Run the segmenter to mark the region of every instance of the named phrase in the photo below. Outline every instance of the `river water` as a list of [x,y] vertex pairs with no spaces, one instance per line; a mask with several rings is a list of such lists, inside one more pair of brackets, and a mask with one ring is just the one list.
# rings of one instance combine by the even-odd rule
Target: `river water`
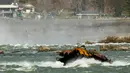
[[[37,52],[37,50],[36,46],[18,45],[1,45],[0,48],[5,51],[5,54],[3,56],[1,53],[0,58],[0,73],[105,73],[129,73],[130,69],[129,70],[130,64],[130,52],[128,51],[107,51],[105,52],[101,51],[101,53],[106,55],[107,57],[112,59],[113,63],[112,64],[106,63],[102,63],[93,59],[80,59],[72,63],[68,64],[65,66],[64,67],[62,62],[56,61],[56,57],[58,57],[58,55],[54,52]],[[62,49],[61,45],[60,47],[56,46],[54,47],[57,48]],[[66,48],[68,48],[67,46]]]
[[[79,19],[81,20],[75,19],[62,19],[32,20],[29,19],[21,21],[22,20],[5,18],[0,18],[0,30],[1,34],[0,39],[0,50],[4,50],[5,54],[4,55],[0,55],[0,73],[129,73],[130,69],[129,70],[130,64],[130,52],[128,51],[112,51],[100,52],[102,53],[113,60],[113,64],[106,63],[102,63],[93,59],[81,59],[74,62],[65,66],[60,62],[56,61],[56,57],[59,56],[54,52],[37,52],[37,44],[41,45],[45,44],[50,46],[53,44],[57,44],[55,48],[61,49],[65,48],[68,49],[68,47],[67,46],[61,47],[61,45],[70,44],[75,45],[78,41],[78,43],[82,43],[86,41],[86,40],[93,41],[97,41],[105,37],[106,36],[117,35],[121,36],[125,36],[130,34],[130,26],[128,21],[105,20],[93,20]],[[99,47],[93,46],[97,49]]]

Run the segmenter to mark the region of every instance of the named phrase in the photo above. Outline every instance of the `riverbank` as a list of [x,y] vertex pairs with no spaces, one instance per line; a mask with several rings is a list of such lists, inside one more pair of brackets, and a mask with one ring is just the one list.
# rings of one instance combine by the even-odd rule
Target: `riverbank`
[[[85,44],[96,44],[96,43],[100,44],[99,47],[100,45],[100,50],[103,51],[110,51],[108,50],[113,51],[129,51],[130,49],[130,44],[129,46],[130,40],[130,36],[108,36],[103,39],[98,41],[99,42],[94,42],[86,41]],[[101,43],[102,43],[102,44],[101,45]]]

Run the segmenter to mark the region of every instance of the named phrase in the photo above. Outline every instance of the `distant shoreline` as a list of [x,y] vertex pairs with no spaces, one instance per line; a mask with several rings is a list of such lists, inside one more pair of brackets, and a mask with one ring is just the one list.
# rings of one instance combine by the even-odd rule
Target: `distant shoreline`
[[[65,17],[61,17],[47,18],[45,19],[44,17],[40,19],[30,18],[23,18],[26,19],[39,20],[43,20],[43,19],[47,20],[56,19],[62,19],[60,20],[65,19],[71,19],[69,20],[74,19],[83,20],[87,19],[85,20],[121,20],[126,21],[130,20],[130,17],[125,17],[127,18],[123,17],[108,17],[94,18],[78,18],[78,16],[73,17],[75,18],[71,17],[67,18]],[[0,17],[0,18],[5,19],[18,19],[18,17],[13,17],[15,18],[11,17],[13,18],[9,17]]]

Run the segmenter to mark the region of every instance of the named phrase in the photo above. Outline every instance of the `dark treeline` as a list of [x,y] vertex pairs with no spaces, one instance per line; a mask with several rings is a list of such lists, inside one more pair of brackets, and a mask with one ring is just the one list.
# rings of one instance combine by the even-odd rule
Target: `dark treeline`
[[113,16],[118,17],[123,15],[130,16],[130,0],[19,0],[19,2],[24,3],[29,3],[33,4],[36,8],[36,9],[38,12],[42,12],[44,10],[48,12],[56,10],[54,11],[57,11],[62,9],[72,11],[78,13],[84,11],[90,11],[102,13],[108,14]]

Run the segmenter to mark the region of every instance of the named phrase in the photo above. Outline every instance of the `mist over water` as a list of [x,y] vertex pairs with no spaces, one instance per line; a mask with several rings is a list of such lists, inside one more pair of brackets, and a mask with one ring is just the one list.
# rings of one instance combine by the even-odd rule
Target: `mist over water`
[[122,36],[129,35],[130,33],[130,26],[129,24],[130,22],[111,20],[96,20],[78,19],[55,19],[37,20],[31,20],[27,19],[22,21],[17,19],[10,19],[4,18],[6,19],[0,18],[0,30],[1,32],[0,41],[1,39],[0,43],[3,44],[18,44],[16,43],[23,44],[27,44],[25,43],[32,44],[75,44],[78,42],[83,42],[87,40],[92,41],[97,41],[104,38],[106,36],[114,35],[118,35]]
[[[58,47],[55,48],[64,49],[60,47],[60,44],[75,44],[78,42],[83,42],[87,40],[92,41],[97,41],[105,37],[106,36],[114,35],[125,36],[130,34],[130,25],[129,27],[130,22],[126,21],[106,20],[97,20],[77,19],[55,19],[37,20],[33,20],[27,19],[22,21],[17,19],[5,18],[0,18],[0,30],[1,34],[0,39],[0,50],[1,49],[5,51],[5,55],[0,55],[0,72],[3,73],[53,73],[67,73],[65,72],[72,73],[104,73],[102,72],[111,73],[120,73],[118,72],[125,73],[129,73],[130,61],[130,56],[129,58],[130,53],[129,51],[125,52],[126,51],[111,51],[101,52],[105,55],[111,59],[112,59],[113,63],[112,64],[106,63],[102,63],[93,59],[86,59],[76,60],[75,62],[71,63],[64,67],[62,62],[56,61],[56,57],[59,56],[54,52],[37,52],[37,46],[32,44],[48,44],[46,45],[54,44],[58,44]],[[15,44],[13,45],[1,45],[1,44]],[[27,43],[32,45],[34,46],[28,46]],[[67,49],[69,48],[65,47],[63,47]],[[99,47],[94,46],[97,48]],[[26,45],[22,45],[23,44],[24,44]]]

